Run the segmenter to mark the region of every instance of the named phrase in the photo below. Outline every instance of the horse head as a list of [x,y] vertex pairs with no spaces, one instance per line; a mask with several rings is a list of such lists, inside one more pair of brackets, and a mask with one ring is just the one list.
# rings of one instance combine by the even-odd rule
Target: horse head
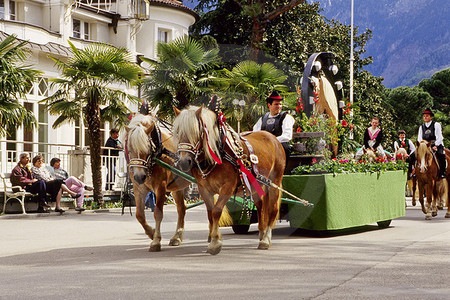
[[395,158],[396,160],[400,160],[405,161],[407,157],[407,150],[406,152],[405,148],[398,148],[396,152],[395,153]]
[[431,149],[431,143],[426,141],[422,141],[420,142],[416,142],[417,147],[416,150],[416,163],[419,167],[420,173],[425,173],[431,165],[432,163],[433,157]]
[[138,184],[143,184],[147,178],[150,161],[155,150],[156,146],[153,136],[156,131],[156,120],[153,116],[138,114],[132,120],[128,126],[126,126],[126,149],[129,159],[129,170],[130,174]]
[[372,149],[365,149],[364,147],[363,153],[364,151],[364,155],[369,163],[370,161],[371,163],[376,161],[377,159],[377,157],[375,153]]
[[219,140],[219,131],[217,125],[216,126],[217,115],[207,108],[192,106],[181,111],[174,109],[177,116],[174,122],[173,132],[177,139],[178,150],[177,151],[179,158],[177,165],[185,172],[190,171],[194,165],[194,162],[198,162],[202,157],[210,163],[214,163],[213,155],[219,157],[218,149],[217,145]]

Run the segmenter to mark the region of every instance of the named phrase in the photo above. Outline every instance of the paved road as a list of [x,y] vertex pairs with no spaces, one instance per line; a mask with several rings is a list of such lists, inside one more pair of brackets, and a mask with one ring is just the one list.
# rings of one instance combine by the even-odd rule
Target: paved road
[[205,208],[201,206],[188,210],[185,240],[181,247],[168,247],[167,242],[175,228],[176,214],[174,206],[166,206],[165,221],[163,225],[164,251],[157,253],[148,252],[149,241],[135,219],[128,214],[121,216],[119,211],[104,213],[52,215],[48,216],[16,219],[0,218],[0,299],[244,299],[450,299],[450,219],[444,219],[442,210],[433,221],[425,221],[422,213],[418,208],[408,207],[405,217],[393,221],[390,228],[380,230],[375,224],[349,231],[326,236],[291,229],[286,222],[278,223],[274,232],[272,248],[267,251],[257,250],[257,231],[253,224],[249,235],[234,235],[229,228],[224,229],[224,246],[220,255],[212,256],[206,253],[207,226]]

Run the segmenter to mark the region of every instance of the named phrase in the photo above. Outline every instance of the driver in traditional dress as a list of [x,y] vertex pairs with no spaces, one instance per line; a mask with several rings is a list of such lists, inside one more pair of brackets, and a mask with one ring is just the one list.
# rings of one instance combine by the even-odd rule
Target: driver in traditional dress
[[253,128],[253,131],[257,131],[264,130],[269,132],[275,135],[282,145],[285,151],[286,157],[286,161],[289,159],[291,151],[289,142],[291,141],[293,134],[293,126],[295,122],[294,118],[285,111],[282,111],[282,103],[283,99],[277,91],[273,91],[270,96],[266,98],[266,102],[269,109],[269,112],[259,119]]
[[358,162],[363,155],[365,149],[370,149],[376,153],[377,153],[379,157],[382,157],[386,159],[386,155],[383,148],[381,144],[383,137],[383,133],[382,129],[378,127],[380,123],[379,118],[373,116],[370,123],[371,127],[367,128],[364,134],[364,144],[362,148],[355,154],[355,158]]
[[[432,143],[432,149],[436,154],[437,159],[439,163],[439,169],[438,178],[446,178],[446,159],[444,149],[442,130],[441,124],[432,120],[435,114],[430,109],[426,109],[423,113],[423,119],[424,123],[419,128],[417,141],[419,142],[423,140],[428,141]],[[415,162],[415,155],[414,157],[414,164]]]

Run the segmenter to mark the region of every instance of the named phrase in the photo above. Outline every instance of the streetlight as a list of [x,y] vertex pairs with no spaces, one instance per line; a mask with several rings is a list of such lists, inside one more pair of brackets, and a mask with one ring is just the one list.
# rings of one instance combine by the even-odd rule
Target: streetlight
[[234,106],[234,113],[236,118],[238,122],[237,121],[238,130],[237,128],[238,135],[240,132],[240,123],[243,117],[243,108],[246,104],[245,100],[241,100],[235,99],[231,102]]

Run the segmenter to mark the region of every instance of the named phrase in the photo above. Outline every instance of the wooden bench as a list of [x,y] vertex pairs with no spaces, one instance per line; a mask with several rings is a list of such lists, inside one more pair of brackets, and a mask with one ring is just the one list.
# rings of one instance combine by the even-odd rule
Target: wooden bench
[[6,205],[10,200],[14,200],[18,201],[21,205],[23,214],[26,214],[25,205],[25,200],[27,196],[34,196],[34,195],[30,193],[25,191],[21,186],[12,186],[11,182],[10,181],[11,173],[0,173],[0,177],[2,178],[3,184],[4,199],[3,206],[2,214],[6,213]]

